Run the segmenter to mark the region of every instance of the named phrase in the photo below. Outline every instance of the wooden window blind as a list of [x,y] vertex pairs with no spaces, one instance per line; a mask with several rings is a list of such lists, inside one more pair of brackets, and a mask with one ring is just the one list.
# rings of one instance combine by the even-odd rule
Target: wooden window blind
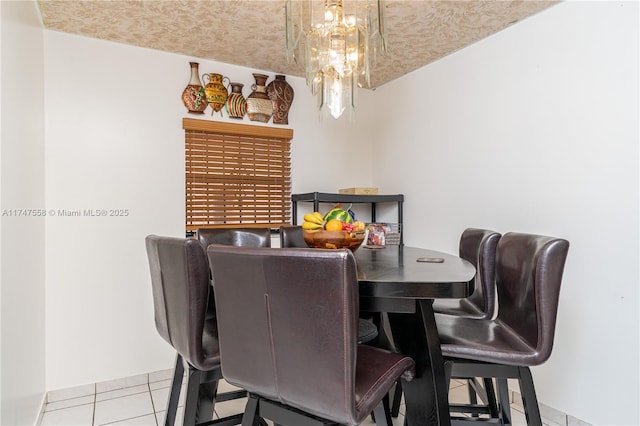
[[186,231],[209,227],[264,227],[277,228],[291,223],[291,150],[290,142],[293,137],[293,130],[231,123],[199,120],[183,118],[183,127],[185,131],[186,195]]

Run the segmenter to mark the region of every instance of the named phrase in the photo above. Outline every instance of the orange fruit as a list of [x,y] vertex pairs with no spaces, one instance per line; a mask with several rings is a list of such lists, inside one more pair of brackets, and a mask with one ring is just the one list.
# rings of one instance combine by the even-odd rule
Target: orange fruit
[[342,230],[342,221],[341,221],[337,219],[330,219],[325,225],[325,229],[329,231],[337,231]]

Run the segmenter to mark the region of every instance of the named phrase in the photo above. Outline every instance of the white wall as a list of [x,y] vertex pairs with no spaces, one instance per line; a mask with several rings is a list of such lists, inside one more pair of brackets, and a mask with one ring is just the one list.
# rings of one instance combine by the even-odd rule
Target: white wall
[[1,139],[0,146],[1,172],[0,209],[2,213],[0,242],[1,338],[2,356],[0,369],[1,375],[0,424],[11,425],[34,424],[40,411],[45,391],[45,334],[44,311],[45,290],[44,277],[44,218],[35,216],[36,212],[26,213],[16,212],[17,209],[41,209],[44,204],[44,145],[43,70],[43,46],[41,25],[35,2],[1,1],[0,6],[1,73],[0,88],[2,94],[0,112]]
[[[207,109],[204,115],[189,115],[179,98],[189,79],[189,61],[200,62],[199,73],[217,72],[245,84],[244,95],[250,95],[254,70],[49,31],[45,31],[46,173],[46,207],[59,213],[46,219],[47,282],[47,388],[51,390],[169,368],[175,355],[155,331],[148,265],[144,248],[144,237],[150,233],[184,236],[184,133],[181,126],[183,117],[231,121]],[[315,103],[302,78],[287,78],[296,93],[289,121],[294,125],[293,155],[295,191],[335,191],[355,173],[369,168],[368,151],[359,159],[360,149],[352,129],[342,121],[319,124],[314,107]],[[128,217],[82,217],[84,209],[129,209]],[[81,211],[81,216],[62,217],[58,210]],[[323,164],[333,164],[330,173]],[[245,117],[243,124],[255,124]]]
[[[571,244],[562,287],[554,351],[548,363],[533,369],[539,401],[593,424],[639,424],[638,406],[639,352],[638,304],[639,217],[638,2],[564,2],[377,90],[376,95],[389,100],[378,128],[376,185],[388,192],[405,192],[405,243],[456,252],[459,233],[466,227],[485,227],[502,232],[515,231],[546,234],[568,239]],[[382,166],[388,162],[401,165],[405,173]]]

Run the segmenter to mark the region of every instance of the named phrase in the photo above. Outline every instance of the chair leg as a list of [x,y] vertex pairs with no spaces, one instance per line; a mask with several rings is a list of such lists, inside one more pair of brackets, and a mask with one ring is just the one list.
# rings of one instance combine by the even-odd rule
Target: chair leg
[[528,426],[541,426],[542,422],[532,377],[529,367],[518,367],[519,381],[520,389],[526,418]]
[[393,396],[393,400],[391,408],[391,416],[395,418],[397,418],[398,417],[400,408],[402,395],[402,391],[401,380],[397,380],[394,390]]
[[[371,318],[378,331],[378,336],[365,344],[376,347],[394,351],[395,349],[393,344],[387,335],[384,328],[384,319],[382,313],[371,313]],[[389,401],[390,397],[388,392],[385,403],[385,416],[390,423],[392,421],[390,417],[398,417],[402,395],[402,389],[400,380],[398,380],[394,388],[393,399],[390,406]],[[375,411],[372,415],[373,420],[375,421]]]
[[512,425],[512,420],[510,406],[510,401],[508,387],[507,378],[497,378],[498,394],[500,409],[500,416],[502,420],[502,425]]
[[183,426],[194,426],[196,422],[198,407],[198,398],[200,387],[201,376],[202,372],[194,368],[189,368],[188,373],[186,402],[185,400]]
[[498,418],[499,414],[497,405],[497,401],[492,378],[483,378],[484,385],[487,397],[487,401],[485,401],[489,408],[490,416],[493,418]]
[[[478,400],[477,399],[477,394],[474,388],[475,380],[477,379],[473,378],[471,378],[467,380],[467,389],[468,393],[469,401],[471,405],[477,405]],[[472,417],[479,417],[479,413],[474,413],[473,412]]]
[[218,379],[204,383],[200,383],[197,401],[196,424],[208,421],[212,419],[214,414],[214,406],[218,385]]
[[447,391],[449,391],[450,387],[450,382],[452,378],[453,374],[453,362],[449,360],[445,359],[444,363],[444,367],[445,377],[447,385]]
[[247,403],[244,414],[242,420],[242,426],[253,426],[257,416],[258,404],[258,400],[254,395],[249,395]]
[[[379,405],[383,406],[383,412],[385,419],[386,423],[385,424],[392,425],[392,413],[389,402],[390,400],[388,392],[383,398]],[[380,420],[376,420],[380,414],[375,411],[371,413],[372,420],[377,423]]]
[[[470,402],[472,405],[477,404],[479,398],[487,409],[487,412],[491,418],[499,418],[499,414],[494,387],[492,378],[482,378],[482,386],[477,378],[471,378],[467,380],[468,389]],[[478,417],[478,413],[474,413],[473,417]]]
[[165,426],[174,426],[176,415],[184,372],[182,357],[178,354],[176,357],[176,361],[172,380],[165,415]]

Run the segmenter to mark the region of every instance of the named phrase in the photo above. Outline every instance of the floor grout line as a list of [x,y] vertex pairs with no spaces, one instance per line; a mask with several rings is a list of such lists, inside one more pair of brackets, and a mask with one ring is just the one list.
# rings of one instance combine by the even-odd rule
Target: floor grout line
[[160,426],[158,424],[158,420],[156,412],[156,409],[151,388],[151,383],[150,381],[147,385],[148,389],[149,389],[149,393],[151,400],[152,407],[153,413],[154,418],[156,423],[156,426]]
[[97,384],[95,384],[95,391],[93,396],[94,401],[92,415],[92,420],[91,424],[94,425],[95,425],[96,406],[97,394]]
[[[63,410],[71,409],[77,407],[90,405],[95,404],[95,400],[94,402],[88,402],[75,405],[58,408],[51,409],[47,410],[45,410],[46,413],[51,412],[55,412]],[[46,408],[46,405],[50,405],[49,404],[45,404],[45,406]]]
[[148,390],[143,390],[145,391],[142,391],[131,393],[125,395],[110,397],[112,398],[105,398],[100,400],[102,401],[95,401],[96,403],[100,402],[109,401],[116,399],[128,397],[130,396],[144,394],[148,392],[150,395],[152,391]]

